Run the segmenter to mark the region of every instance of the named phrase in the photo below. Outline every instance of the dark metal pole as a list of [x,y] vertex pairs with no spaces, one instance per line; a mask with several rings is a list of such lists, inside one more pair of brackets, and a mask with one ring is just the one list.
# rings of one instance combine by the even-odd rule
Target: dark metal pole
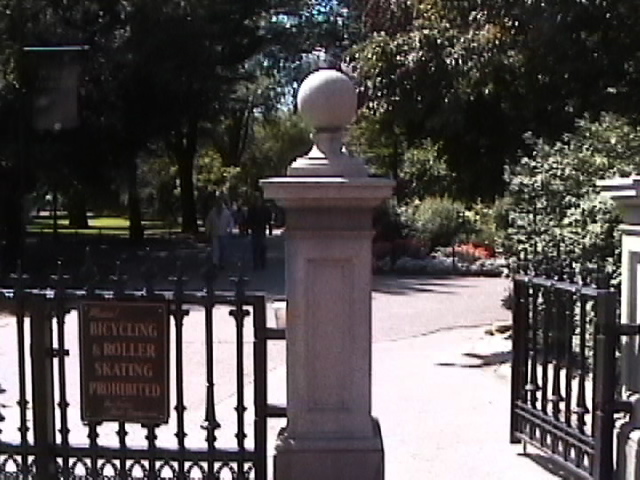
[[255,384],[254,382],[254,410],[255,414],[254,429],[256,457],[255,462],[255,472],[256,480],[266,480],[267,475],[267,367],[266,307],[264,297],[261,296],[256,299],[253,318],[254,324],[254,350],[253,355]]
[[237,400],[236,412],[237,414],[237,431],[236,435],[238,450],[241,456],[238,465],[238,472],[237,476],[238,480],[246,480],[244,461],[246,451],[245,442],[246,438],[245,427],[245,413],[247,409],[244,404],[244,351],[243,330],[245,317],[249,315],[249,311],[245,307],[246,304],[245,287],[246,278],[240,276],[231,282],[235,283],[234,307],[230,312],[236,323],[236,368]]
[[20,85],[20,103],[19,108],[20,116],[18,128],[19,142],[18,148],[19,166],[19,190],[20,200],[19,204],[21,209],[19,240],[19,250],[16,261],[23,263],[24,257],[24,252],[26,236],[25,213],[25,183],[24,179],[26,166],[25,151],[25,124],[27,116],[26,111],[27,93],[24,86]]
[[513,295],[514,297],[512,315],[512,357],[511,400],[510,423],[510,443],[519,443],[519,439],[517,435],[519,432],[519,424],[516,409],[518,400],[521,399],[526,381],[526,367],[527,345],[526,341],[527,327],[527,319],[523,312],[524,302],[528,302],[527,295],[527,286],[524,279],[513,278]]
[[606,290],[599,290],[597,295],[596,352],[595,379],[594,431],[595,443],[593,475],[594,480],[608,480],[612,478],[614,469],[613,454],[613,444],[616,374],[616,346],[618,337],[616,329],[616,293]]
[[30,321],[31,335],[32,381],[35,454],[36,475],[36,480],[53,480],[57,478],[57,466],[55,458],[55,405],[53,389],[53,369],[52,318],[43,299],[34,298]]

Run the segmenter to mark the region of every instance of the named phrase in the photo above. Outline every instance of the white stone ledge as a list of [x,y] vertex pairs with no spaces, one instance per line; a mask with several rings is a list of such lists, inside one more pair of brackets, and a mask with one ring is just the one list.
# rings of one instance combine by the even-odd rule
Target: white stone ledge
[[597,182],[597,186],[600,187],[602,196],[616,200],[640,199],[640,176],[632,176],[630,177],[601,180]]
[[385,199],[391,197],[395,182],[389,179],[369,177],[361,178],[326,177],[279,177],[260,181],[264,191],[265,197],[276,200],[283,207],[313,208],[332,207],[346,208],[353,207],[371,207],[375,206]]

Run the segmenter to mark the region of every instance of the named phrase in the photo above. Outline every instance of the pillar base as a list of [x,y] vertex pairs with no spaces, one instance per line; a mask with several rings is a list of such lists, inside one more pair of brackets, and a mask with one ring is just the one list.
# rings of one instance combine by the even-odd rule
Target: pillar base
[[614,431],[614,437],[618,446],[617,450],[616,473],[615,479],[620,480],[640,480],[640,428],[632,425],[628,421],[617,425]]
[[377,419],[373,419],[374,425],[374,438],[364,440],[330,439],[314,441],[304,441],[300,442],[287,438],[286,429],[279,434],[279,442],[274,459],[274,480],[351,480],[355,479],[364,480],[384,480],[384,452],[380,428]]
[[640,395],[632,393],[626,395],[628,400],[632,402],[632,413],[628,418],[622,419],[617,422],[614,428],[614,438],[616,446],[615,478],[618,480],[640,480]]

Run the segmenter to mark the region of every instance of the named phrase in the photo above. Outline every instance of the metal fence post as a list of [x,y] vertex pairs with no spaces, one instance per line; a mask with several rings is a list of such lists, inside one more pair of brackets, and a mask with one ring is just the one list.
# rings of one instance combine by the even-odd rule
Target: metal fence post
[[516,411],[516,404],[521,395],[522,388],[526,380],[523,376],[523,368],[525,364],[527,352],[526,349],[526,317],[523,313],[523,308],[524,304],[527,300],[527,286],[524,280],[514,278],[512,283],[513,287],[512,320],[512,354],[511,389],[510,418],[510,443],[520,443],[516,434],[518,430],[518,421]]
[[255,299],[253,312],[254,328],[254,350],[253,354],[255,383],[254,384],[254,402],[255,420],[254,427],[256,460],[255,461],[255,476],[256,480],[266,480],[267,476],[267,375],[267,347],[266,324],[266,308],[264,296],[260,296]]
[[52,315],[43,298],[34,297],[32,303],[30,325],[31,347],[33,409],[36,476],[36,480],[52,480],[57,478],[57,465],[55,457],[55,423],[53,381]]
[[596,347],[594,428],[594,438],[595,442],[593,476],[594,480],[610,480],[613,475],[614,466],[613,461],[613,441],[616,377],[616,348],[618,337],[616,327],[616,293],[611,291],[601,290],[597,294]]

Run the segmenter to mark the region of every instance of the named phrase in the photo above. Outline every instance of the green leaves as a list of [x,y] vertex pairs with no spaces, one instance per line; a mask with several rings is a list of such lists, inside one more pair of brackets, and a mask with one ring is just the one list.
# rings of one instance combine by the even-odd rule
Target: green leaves
[[490,199],[502,193],[502,166],[515,162],[521,151],[528,152],[530,146],[523,142],[525,132],[553,141],[575,128],[575,121],[587,114],[595,117],[604,111],[616,112],[636,121],[640,110],[640,47],[634,32],[640,19],[640,9],[634,0],[608,1],[573,1],[477,0],[461,2],[430,0],[395,2],[379,0],[374,5],[386,4],[392,10],[392,4],[414,4],[414,20],[400,29],[382,27],[371,30],[368,38],[351,52],[368,98],[366,112],[391,129],[409,149],[427,140],[439,145],[449,168],[454,174],[454,190],[465,200]]
[[603,114],[596,123],[585,119],[578,121],[576,133],[564,135],[560,141],[553,143],[527,136],[526,141],[531,146],[532,154],[523,158],[518,165],[508,170],[507,175],[508,186],[507,195],[511,205],[509,233],[505,247],[512,254],[525,254],[529,258],[541,255],[556,255],[559,251],[564,259],[576,264],[607,264],[612,272],[619,273],[619,239],[615,233],[621,219],[611,203],[600,198],[596,182],[601,179],[627,175],[640,171],[640,131],[621,118],[610,114]]
[[464,206],[460,203],[454,201],[447,197],[429,197],[423,200],[410,203],[401,208],[400,212],[403,223],[409,226],[410,233],[427,242],[430,248],[441,246],[449,246],[453,244],[457,236],[467,227],[464,211]]

